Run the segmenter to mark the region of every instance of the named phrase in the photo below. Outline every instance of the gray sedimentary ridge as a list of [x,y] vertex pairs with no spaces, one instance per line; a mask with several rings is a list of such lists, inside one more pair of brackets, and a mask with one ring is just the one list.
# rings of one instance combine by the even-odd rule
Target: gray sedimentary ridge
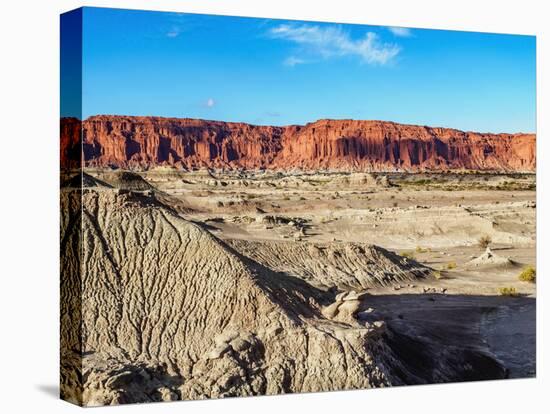
[[[62,206],[66,207],[62,222],[62,282],[61,289],[62,397],[84,406],[168,400],[210,398],[380,387],[406,384],[504,377],[504,369],[481,351],[439,352],[432,368],[419,373],[403,357],[405,348],[412,358],[427,357],[421,345],[407,347],[408,337],[391,331],[383,322],[362,320],[358,316],[368,305],[368,299],[362,291],[365,287],[431,277],[431,270],[413,261],[405,262],[385,250],[371,246],[349,245],[337,251],[330,247],[301,244],[299,249],[274,243],[261,246],[244,242],[225,243],[201,227],[186,220],[146,191],[124,191],[94,183],[82,191],[62,190]],[[341,272],[330,272],[322,266],[339,267]],[[275,259],[282,255],[286,270]],[[321,265],[309,266],[314,259]]]

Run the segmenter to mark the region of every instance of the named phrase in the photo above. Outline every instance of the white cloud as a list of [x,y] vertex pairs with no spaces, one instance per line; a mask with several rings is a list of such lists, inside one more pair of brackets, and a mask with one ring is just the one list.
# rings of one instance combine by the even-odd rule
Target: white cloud
[[209,98],[206,102],[206,106],[210,108],[214,107],[215,105],[215,100],[213,98]]
[[[360,58],[362,62],[383,65],[392,60],[400,51],[399,45],[385,43],[381,42],[377,34],[373,32],[367,32],[362,38],[354,39],[339,26],[331,26],[323,27],[315,25],[294,25],[282,24],[270,30],[269,35],[274,38],[284,39],[295,43],[303,47],[307,53],[317,55],[325,59],[333,57],[350,56],[355,56]],[[296,61],[296,56],[291,56],[285,60],[284,64],[292,64],[303,63]]]
[[302,64],[306,62],[306,61],[300,58],[298,58],[294,56],[288,56],[283,62],[284,65],[286,66],[290,66],[292,67],[298,64]]
[[411,29],[403,27],[388,27],[388,30],[394,34],[395,36],[402,37],[410,37],[412,34]]
[[176,27],[175,27],[166,33],[167,38],[168,37],[173,38],[177,37],[180,33],[180,29]]

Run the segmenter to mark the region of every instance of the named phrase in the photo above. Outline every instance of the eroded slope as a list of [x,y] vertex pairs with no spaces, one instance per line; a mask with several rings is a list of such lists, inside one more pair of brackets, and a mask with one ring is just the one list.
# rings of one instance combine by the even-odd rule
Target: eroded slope
[[230,243],[238,250],[270,268],[278,271],[296,275],[312,284],[325,288],[337,288],[341,290],[348,290],[355,289],[362,290],[377,286],[388,286],[430,277],[432,271],[427,267],[377,246],[358,243],[313,243],[304,242],[231,240]]
[[[76,216],[63,220],[63,240],[82,243],[81,281],[72,274],[63,274],[62,297],[69,304],[81,304],[82,321],[71,306],[62,308],[62,342],[66,351],[62,361],[76,360],[75,364],[64,364],[62,391],[64,396],[87,405],[253,395],[358,388],[458,380],[468,373],[477,379],[502,377],[505,372],[491,359],[491,370],[479,371],[475,359],[459,351],[441,358],[436,369],[419,374],[411,372],[411,366],[400,359],[400,347],[407,346],[403,336],[388,330],[383,322],[361,320],[357,316],[364,307],[365,295],[347,291],[339,293],[322,290],[295,275],[271,271],[269,260],[259,263],[218,239],[201,227],[181,218],[175,211],[163,205],[149,192],[129,192],[104,188],[84,190],[81,210],[75,212]],[[68,249],[69,255],[61,259],[72,261],[79,251]],[[81,223],[81,238],[73,229]]]

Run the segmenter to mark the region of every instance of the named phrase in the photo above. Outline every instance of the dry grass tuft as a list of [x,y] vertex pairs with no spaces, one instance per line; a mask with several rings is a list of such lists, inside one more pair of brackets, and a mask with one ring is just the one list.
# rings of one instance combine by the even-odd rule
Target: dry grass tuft
[[521,281],[522,281],[534,283],[536,282],[536,269],[532,266],[528,266],[527,265],[517,278]]
[[484,235],[478,239],[478,246],[482,248],[482,249],[486,249],[492,242],[492,238],[488,235]]
[[515,287],[500,287],[498,291],[501,296],[517,297],[519,294]]
[[447,269],[450,270],[455,269],[457,266],[456,262],[452,261],[454,262],[449,262],[447,265]]

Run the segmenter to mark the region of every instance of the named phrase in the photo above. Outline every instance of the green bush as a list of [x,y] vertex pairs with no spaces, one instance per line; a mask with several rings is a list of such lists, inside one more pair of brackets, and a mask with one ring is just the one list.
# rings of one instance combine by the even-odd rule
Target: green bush
[[522,281],[534,283],[536,282],[536,269],[532,266],[527,266],[523,270],[518,277],[520,281]]
[[457,266],[456,262],[452,261],[454,262],[449,262],[447,265],[447,269],[452,270],[450,269],[455,269]]
[[415,258],[414,254],[412,252],[408,252],[404,251],[406,252],[401,252],[400,255],[405,258],[414,260]]

